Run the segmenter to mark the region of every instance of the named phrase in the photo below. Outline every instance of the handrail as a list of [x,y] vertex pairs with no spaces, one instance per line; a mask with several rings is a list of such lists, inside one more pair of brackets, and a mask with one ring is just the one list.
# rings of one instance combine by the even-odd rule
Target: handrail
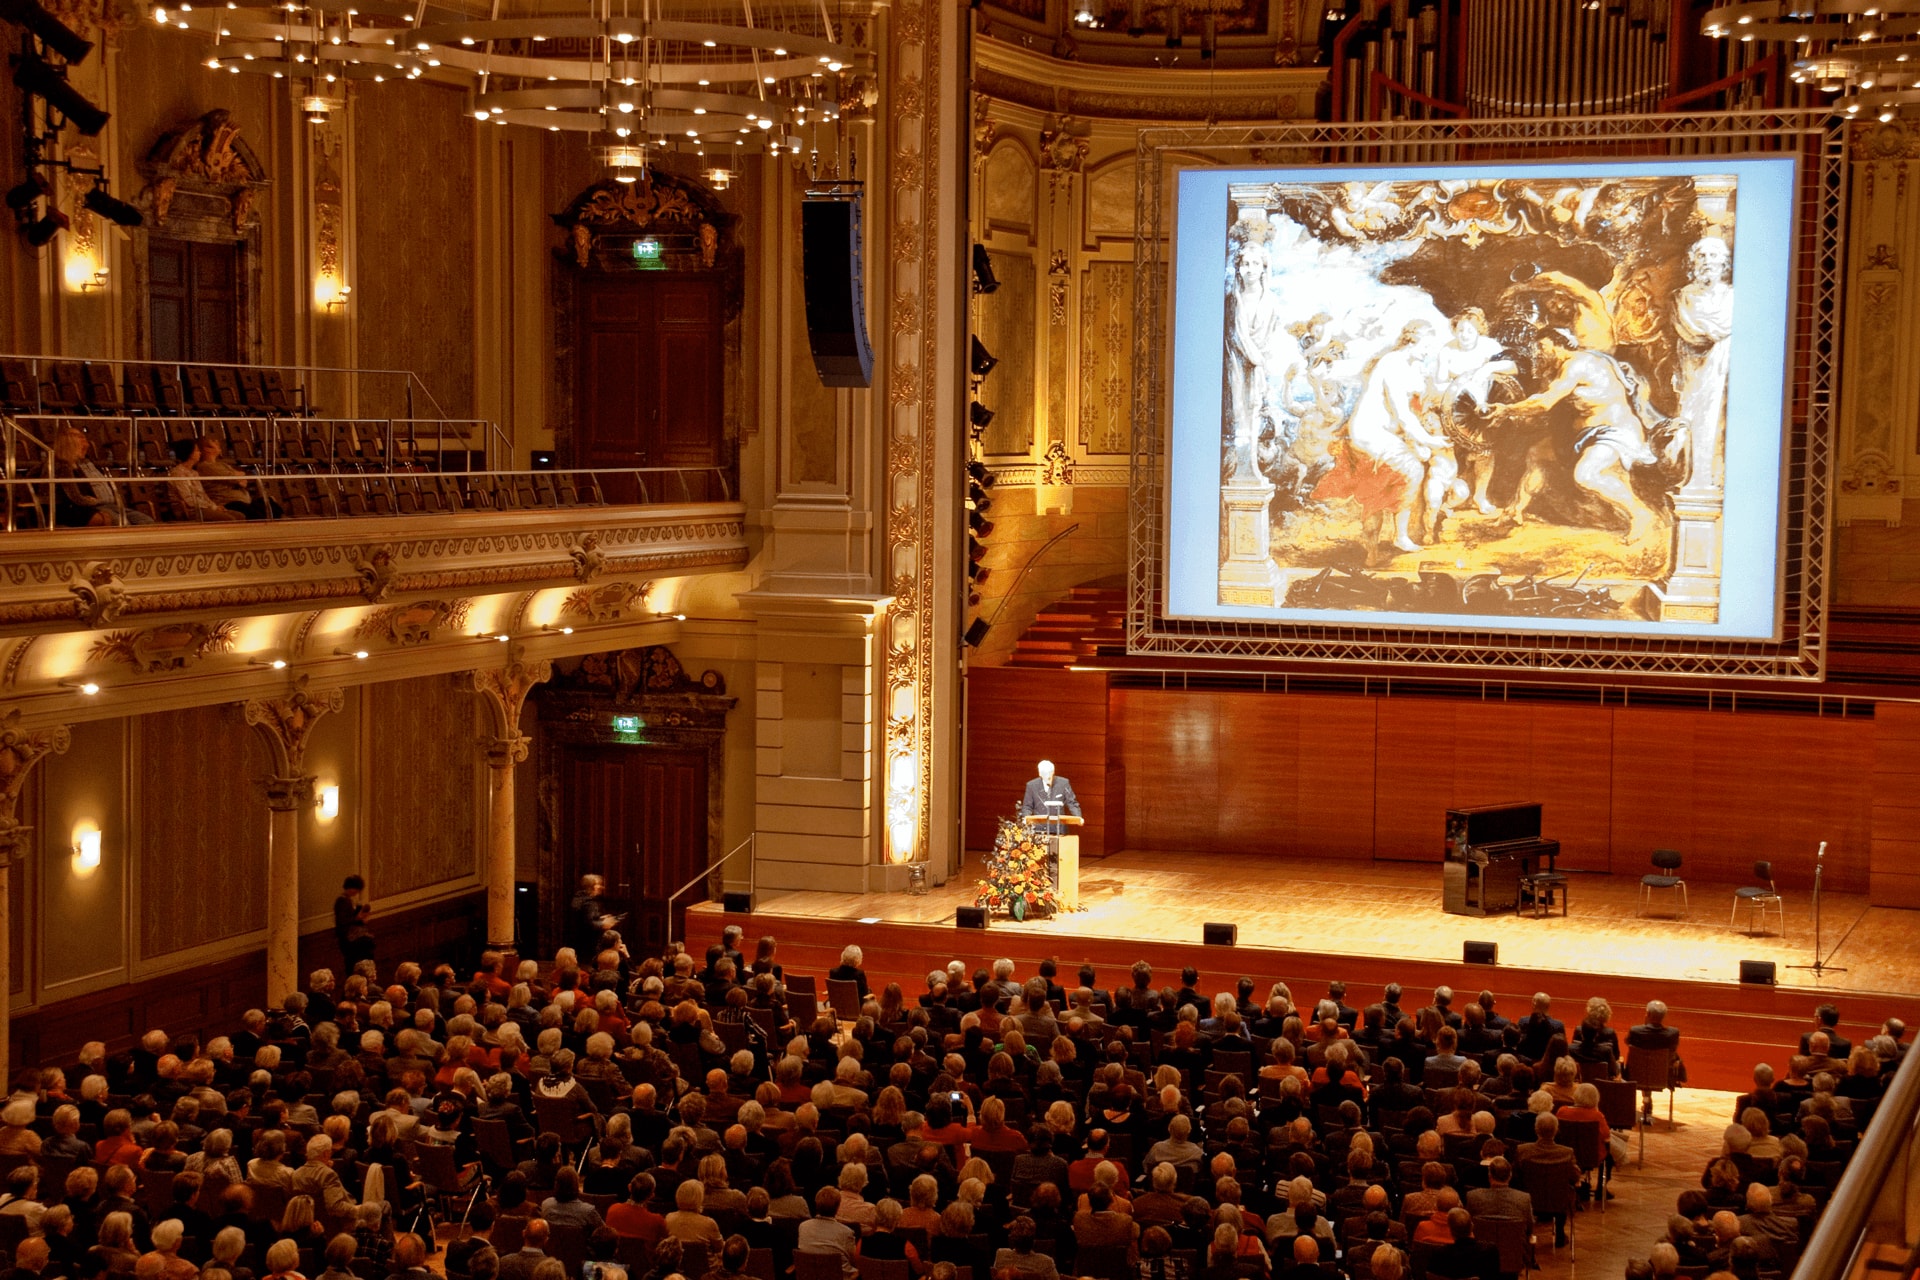
[[1369,79],[1368,120],[1380,119],[1381,89],[1387,89],[1403,97],[1455,118],[1463,118],[1468,114],[1465,105],[1445,101],[1415,89],[1394,78],[1384,71],[1374,71]]
[[[731,850],[710,863],[667,899],[666,906],[670,919],[674,903],[684,894],[707,879],[715,869],[721,867],[743,848],[753,846],[757,854],[757,831],[750,834]],[[751,889],[753,885],[753,876],[754,856],[750,853],[748,882]]]
[[1873,1114],[1855,1152],[1803,1252],[1792,1280],[1828,1280],[1853,1274],[1851,1265],[1872,1212],[1897,1159],[1901,1159],[1914,1139],[1916,1114],[1920,1114],[1920,1052],[1909,1051],[1904,1057],[1894,1079]]
[[1784,59],[1778,51],[1739,71],[1707,84],[1661,99],[1655,109],[1660,114],[1675,112],[1691,103],[1737,87],[1751,80],[1764,80],[1766,95],[1765,109],[1771,109],[1779,106],[1780,80]]

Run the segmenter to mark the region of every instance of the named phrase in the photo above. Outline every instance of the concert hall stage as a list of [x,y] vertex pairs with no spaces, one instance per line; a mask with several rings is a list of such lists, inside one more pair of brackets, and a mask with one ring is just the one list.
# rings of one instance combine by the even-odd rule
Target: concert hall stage
[[[1156,985],[1175,983],[1181,964],[1197,964],[1207,993],[1229,988],[1243,972],[1265,985],[1284,977],[1302,1002],[1317,997],[1333,977],[1349,982],[1349,1003],[1365,1006],[1387,981],[1401,981],[1411,1001],[1442,982],[1470,995],[1487,986],[1510,1017],[1524,1012],[1535,989],[1554,994],[1556,1015],[1572,1022],[1589,994],[1606,995],[1624,1032],[1651,998],[1666,999],[1686,1039],[1683,1051],[1695,1086],[1741,1089],[1757,1059],[1780,1067],[1819,1000],[1835,999],[1855,1043],[1893,1013],[1920,1025],[1920,962],[1912,912],[1869,906],[1866,895],[1829,893],[1824,907],[1823,940],[1829,962],[1848,970],[1819,976],[1790,966],[1811,963],[1814,930],[1807,894],[1786,891],[1786,932],[1750,936],[1729,921],[1734,886],[1689,881],[1690,908],[1682,919],[1662,892],[1648,916],[1638,916],[1638,875],[1573,874],[1567,917],[1463,917],[1442,912],[1439,867],[1433,863],[1344,862],[1131,852],[1081,863],[1082,911],[1021,923],[996,919],[986,935],[954,928],[956,907],[972,902],[981,860],[973,854],[960,875],[923,895],[764,891],[745,924],[749,934],[772,933],[789,971],[824,973],[849,941],[861,944],[872,981],[899,981],[910,998],[924,990],[927,971],[956,957],[975,965],[1008,955],[1026,976],[1040,958],[1057,956],[1066,981],[1082,961],[1096,964],[1103,985],[1126,982],[1126,966],[1143,957],[1156,966]],[[692,908],[686,934],[693,950],[720,931],[718,903]],[[1737,982],[1741,959],[1772,960],[1779,966],[1777,988]],[[1202,948],[1200,928],[1206,920],[1238,924],[1238,946]],[[1465,965],[1461,943],[1470,939],[1499,943],[1497,966]]]

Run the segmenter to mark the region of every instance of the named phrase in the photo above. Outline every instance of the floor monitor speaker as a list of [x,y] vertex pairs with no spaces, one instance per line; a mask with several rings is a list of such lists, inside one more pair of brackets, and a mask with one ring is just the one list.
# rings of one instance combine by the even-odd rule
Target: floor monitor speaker
[[1496,964],[1498,960],[1498,942],[1467,940],[1463,944],[1463,962],[1471,964]]
[[1739,981],[1744,984],[1754,984],[1773,985],[1776,981],[1776,964],[1772,961],[1743,960],[1739,967]]
[[862,236],[860,198],[856,192],[809,193],[802,203],[802,259],[805,311],[810,347],[821,383],[829,387],[870,387],[873,361],[864,311],[861,244]]
[[1228,946],[1237,945],[1237,923],[1207,922],[1203,926],[1203,945]]
[[985,908],[964,905],[957,908],[955,924],[958,928],[983,929],[987,928],[987,912]]
[[748,892],[728,892],[723,894],[723,912],[731,914],[743,914],[750,913],[752,909],[752,895]]

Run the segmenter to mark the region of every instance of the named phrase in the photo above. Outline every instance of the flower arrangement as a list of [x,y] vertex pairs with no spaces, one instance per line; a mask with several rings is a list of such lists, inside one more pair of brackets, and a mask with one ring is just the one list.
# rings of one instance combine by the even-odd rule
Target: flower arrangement
[[1015,920],[1023,920],[1033,911],[1054,911],[1058,905],[1046,841],[1036,838],[1021,824],[1002,818],[993,848],[987,858],[986,877],[977,884],[976,904],[994,912],[1003,912]]

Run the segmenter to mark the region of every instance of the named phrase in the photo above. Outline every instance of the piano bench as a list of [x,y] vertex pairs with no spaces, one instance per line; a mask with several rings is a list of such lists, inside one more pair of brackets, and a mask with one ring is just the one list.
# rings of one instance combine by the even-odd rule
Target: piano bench
[[1530,904],[1536,918],[1550,915],[1556,896],[1562,917],[1567,916],[1568,904],[1567,889],[1569,880],[1566,874],[1555,871],[1541,871],[1519,877],[1516,898],[1516,914]]

